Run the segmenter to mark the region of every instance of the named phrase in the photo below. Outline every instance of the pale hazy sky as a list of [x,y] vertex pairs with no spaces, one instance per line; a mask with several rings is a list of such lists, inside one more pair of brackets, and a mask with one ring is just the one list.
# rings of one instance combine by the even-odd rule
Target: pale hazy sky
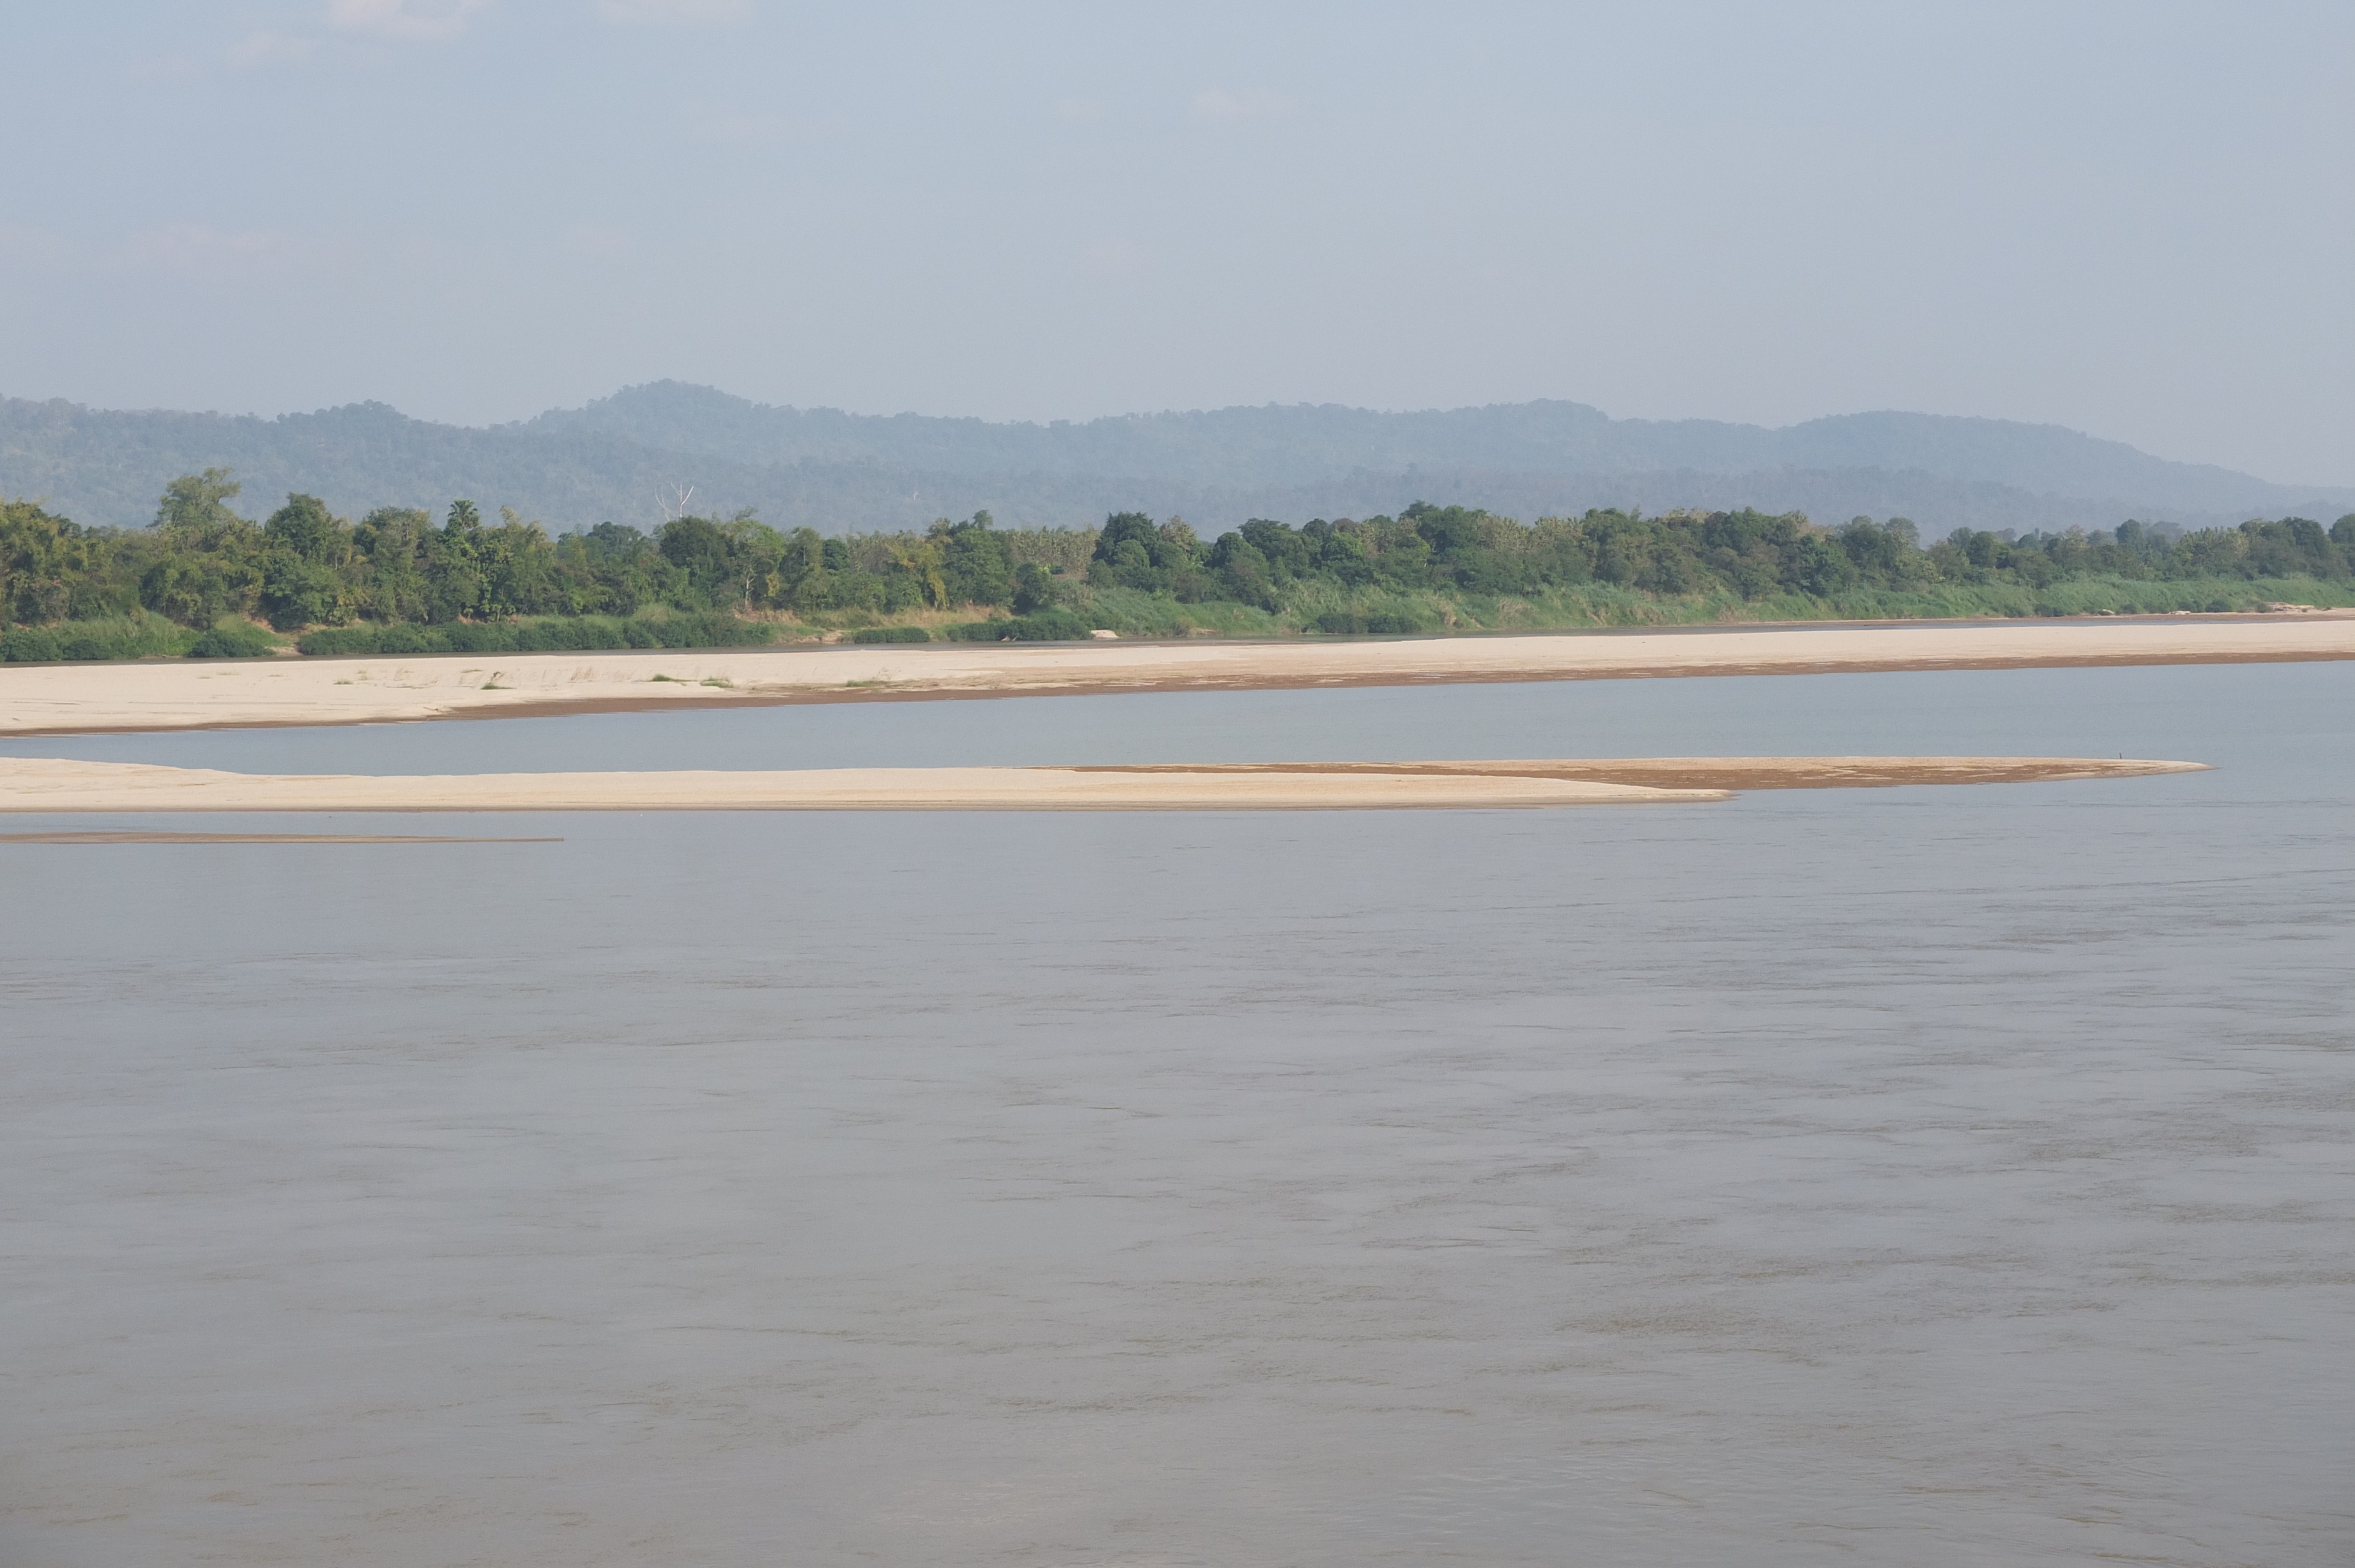
[[421,417],[488,423],[669,376],[793,405],[1033,418],[1274,401],[1418,408],[1565,397],[1621,415],[1776,423],[1883,407],[2050,421],[2288,482],[2355,483],[2355,4],[1314,4],[801,5],[780,0],[101,0],[0,7],[9,98],[0,176],[0,393],[96,403],[273,413],[377,397]]

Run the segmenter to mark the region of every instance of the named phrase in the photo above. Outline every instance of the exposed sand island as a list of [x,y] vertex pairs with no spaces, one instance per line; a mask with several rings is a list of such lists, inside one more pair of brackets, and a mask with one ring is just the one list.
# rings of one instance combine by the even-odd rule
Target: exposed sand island
[[82,832],[0,832],[0,844],[101,845],[122,844],[373,844],[547,843],[564,842],[560,837],[492,837],[340,833],[213,832],[143,830],[88,831]]
[[1356,641],[910,645],[631,652],[0,666],[0,736],[511,716],[695,705],[1239,689],[1904,670],[2355,659],[2355,615],[2264,620],[1949,623],[1913,626],[1741,628]]
[[1078,772],[1231,774],[1400,774],[1537,778],[1639,786],[1655,789],[1748,790],[2041,782],[2213,770],[2200,763],[2120,758],[1928,757],[1771,757],[1156,765],[1080,765]]
[[758,772],[698,771],[422,776],[285,776],[51,759],[0,758],[0,812],[635,810],[1104,810],[1485,809],[1721,801],[1737,788],[1824,788],[2100,778],[2201,770],[2200,763],[2062,758],[1707,758],[1113,767],[882,768]]

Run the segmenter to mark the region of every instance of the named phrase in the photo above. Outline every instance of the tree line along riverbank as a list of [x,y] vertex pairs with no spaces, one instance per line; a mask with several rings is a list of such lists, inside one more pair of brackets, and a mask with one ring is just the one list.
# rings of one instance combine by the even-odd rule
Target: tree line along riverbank
[[986,513],[916,532],[827,536],[737,518],[677,517],[649,531],[611,522],[559,536],[504,508],[496,523],[462,499],[442,514],[385,506],[351,522],[302,493],[258,521],[233,508],[241,488],[226,470],[174,480],[144,529],[88,528],[27,501],[0,503],[0,661],[251,656],[289,646],[322,655],[732,646],[827,637],[861,641],[1063,640],[1105,629],[1126,636],[1366,634],[1814,620],[2062,616],[2355,605],[2355,520],[2264,519],[2193,532],[2127,520],[2114,529],[2004,534],[1962,529],[1926,545],[1902,517],[1819,526],[1800,514],[1591,512],[1525,524],[1474,508],[1416,503],[1394,517],[1251,523],[1206,541],[1180,519],[1117,513],[1099,529],[998,529]]

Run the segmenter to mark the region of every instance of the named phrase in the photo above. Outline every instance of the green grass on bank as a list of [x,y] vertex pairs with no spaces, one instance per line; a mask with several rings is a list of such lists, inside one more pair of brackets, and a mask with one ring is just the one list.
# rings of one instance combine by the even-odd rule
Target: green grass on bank
[[1517,596],[1491,597],[1427,590],[1353,592],[1318,584],[1300,584],[1282,611],[1271,612],[1231,602],[1178,604],[1165,598],[1116,588],[1081,588],[1072,609],[1090,623],[1132,637],[1476,632],[1826,620],[2019,619],[2102,615],[2248,612],[2277,601],[2327,608],[2355,607],[2355,583],[2306,578],[2147,580],[2079,577],[2044,587],[1949,585],[1916,591],[1861,589],[1824,597],[1783,595],[1748,600],[1732,593],[1668,596],[1600,584],[1585,584]]
[[0,662],[39,662],[70,661],[118,661],[159,658],[256,657],[272,652],[283,640],[249,622],[229,619],[215,628],[200,630],[183,627],[164,617],[142,610],[124,617],[63,622],[48,626],[13,626],[0,631]]
[[[722,613],[652,612],[631,617],[544,617],[438,625],[368,624],[312,630],[291,641],[304,655],[343,656],[740,647],[815,638],[826,630],[851,642],[1077,640],[1101,628],[1127,638],[1227,637],[1475,632],[1826,620],[1970,620],[2255,611],[2271,603],[2355,608],[2355,582],[2299,578],[2146,580],[2081,577],[2046,585],[1947,585],[1919,590],[1859,589],[1824,597],[1782,595],[1748,600],[1730,593],[1668,596],[1601,584],[1584,584],[1503,598],[1433,590],[1348,590],[1328,583],[1300,582],[1277,611],[1226,600],[1190,604],[1128,588],[1074,584],[1062,588],[1065,602],[1026,617],[925,614],[918,623],[827,628],[790,619],[746,619]],[[186,629],[149,611],[129,616],[0,630],[0,662],[262,656],[282,649],[290,640],[233,617],[208,630]]]

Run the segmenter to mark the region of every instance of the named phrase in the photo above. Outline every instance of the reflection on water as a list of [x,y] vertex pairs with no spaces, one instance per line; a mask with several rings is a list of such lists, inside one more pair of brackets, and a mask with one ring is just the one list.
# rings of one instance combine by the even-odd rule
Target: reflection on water
[[[2335,1563],[2348,1561],[2355,1040],[2343,999],[2355,946],[2355,669],[2256,666],[1071,699],[10,743],[8,752],[312,769],[1808,751],[2120,752],[2219,762],[2216,774],[2007,789],[1755,794],[1728,805],[1533,813],[412,816],[400,832],[565,835],[562,844],[0,846],[6,943],[0,976],[0,1247],[8,1279],[0,1561],[19,1564],[1516,1563]],[[223,828],[321,832],[323,818],[237,817]]]

